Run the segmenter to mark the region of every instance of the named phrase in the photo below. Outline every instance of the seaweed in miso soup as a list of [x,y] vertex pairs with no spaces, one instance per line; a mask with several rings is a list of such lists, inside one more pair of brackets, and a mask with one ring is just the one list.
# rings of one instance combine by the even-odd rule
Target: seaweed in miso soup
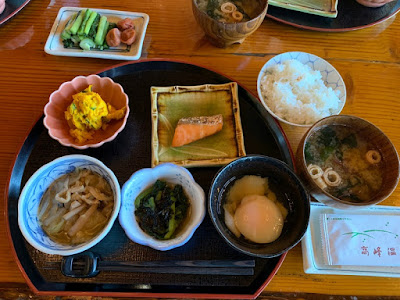
[[341,125],[330,125],[322,128],[310,136],[305,146],[305,158],[309,173],[316,183],[327,192],[335,197],[352,202],[363,202],[372,199],[378,192],[382,185],[383,177],[383,166],[384,162],[380,153],[376,146],[349,127]]

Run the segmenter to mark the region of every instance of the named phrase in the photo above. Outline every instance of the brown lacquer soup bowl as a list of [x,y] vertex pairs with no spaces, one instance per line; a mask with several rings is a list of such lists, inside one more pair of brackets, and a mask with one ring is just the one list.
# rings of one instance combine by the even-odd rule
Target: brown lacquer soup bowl
[[[220,10],[225,1],[221,0],[192,0],[192,8],[195,19],[205,33],[210,42],[216,46],[221,48],[229,46],[236,43],[241,43],[259,27],[263,21],[267,11],[268,4],[268,0],[250,0],[245,3],[250,3],[251,7],[246,7],[244,10],[240,7],[232,9],[238,13],[240,19],[233,19],[229,13],[225,13]],[[240,12],[243,12],[242,16],[245,16],[241,19]],[[233,16],[236,17],[235,12],[232,12]],[[235,4],[235,0],[229,3]],[[213,6],[209,5],[214,2]]]
[[389,197],[396,187],[399,180],[399,158],[394,146],[386,135],[377,127],[371,123],[358,117],[347,115],[335,115],[323,119],[315,123],[304,136],[297,150],[296,163],[298,173],[313,199],[335,208],[342,209],[358,209],[379,203]]

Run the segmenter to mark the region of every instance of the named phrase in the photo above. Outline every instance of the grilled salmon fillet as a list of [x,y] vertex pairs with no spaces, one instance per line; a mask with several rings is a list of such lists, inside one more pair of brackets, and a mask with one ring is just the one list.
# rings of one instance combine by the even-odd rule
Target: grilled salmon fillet
[[175,129],[174,135],[172,143],[172,147],[179,147],[193,142],[214,134],[222,130],[223,124],[223,118],[221,114],[216,115],[182,118],[179,120]]

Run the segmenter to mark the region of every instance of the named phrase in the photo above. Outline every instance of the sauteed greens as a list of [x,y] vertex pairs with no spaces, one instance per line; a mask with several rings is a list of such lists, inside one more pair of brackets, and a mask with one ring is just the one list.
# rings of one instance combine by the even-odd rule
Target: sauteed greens
[[157,180],[154,185],[141,193],[135,200],[135,216],[138,223],[142,230],[157,239],[163,240],[172,238],[178,230],[177,230],[188,214],[190,204],[188,199],[183,190],[182,185],[169,186],[165,181]]

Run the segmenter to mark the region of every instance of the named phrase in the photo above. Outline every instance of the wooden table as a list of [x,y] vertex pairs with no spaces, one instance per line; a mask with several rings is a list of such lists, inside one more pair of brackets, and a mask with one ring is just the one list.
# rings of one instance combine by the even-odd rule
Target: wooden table
[[[52,0],[48,1],[32,1],[16,16],[0,27],[0,144],[0,190],[4,198],[0,203],[0,298],[12,299],[18,297],[24,299],[32,296],[15,262],[7,236],[5,218],[6,186],[15,156],[31,128],[42,114],[51,92],[57,89],[62,82],[67,81],[78,75],[87,75],[121,62],[110,60],[53,56],[46,54],[43,48],[58,10],[63,6],[99,7],[110,9],[143,12],[151,17],[144,43],[142,58],[156,58],[175,59],[209,67],[233,78],[256,94],[256,83],[258,72],[266,61],[274,55],[288,51],[302,51],[312,53],[329,61],[342,75],[347,88],[347,102],[342,113],[355,115],[367,119],[382,129],[400,152],[400,17],[395,17],[367,29],[341,33],[323,33],[303,30],[266,19],[258,30],[242,44],[223,49],[216,48],[209,43],[193,17],[189,0],[105,1]],[[285,298],[322,299],[334,294],[333,299],[344,299],[338,296],[357,296],[361,299],[375,299],[379,296],[400,296],[400,279],[371,277],[324,275],[308,275],[303,272],[301,247],[299,245],[289,252],[281,268],[260,297],[265,298],[272,296]],[[283,125],[294,151],[305,130],[296,129]],[[400,206],[400,187],[382,204]]]

